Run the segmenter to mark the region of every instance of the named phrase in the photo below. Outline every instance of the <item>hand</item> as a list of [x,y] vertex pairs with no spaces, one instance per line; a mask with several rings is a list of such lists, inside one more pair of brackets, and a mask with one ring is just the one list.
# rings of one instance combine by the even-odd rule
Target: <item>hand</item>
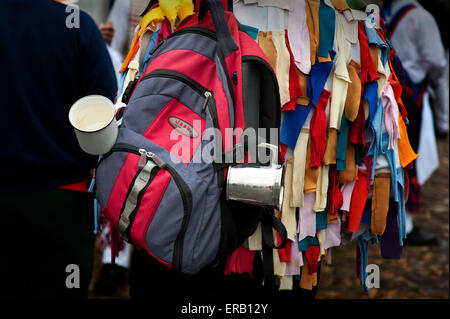
[[109,21],[104,24],[100,24],[99,27],[101,33],[103,37],[105,42],[109,45],[110,45],[114,36],[115,30],[111,21]]

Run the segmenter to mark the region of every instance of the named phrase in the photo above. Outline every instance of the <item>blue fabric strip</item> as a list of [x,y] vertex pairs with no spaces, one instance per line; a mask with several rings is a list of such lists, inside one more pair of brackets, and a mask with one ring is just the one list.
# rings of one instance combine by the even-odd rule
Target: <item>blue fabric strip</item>
[[[99,230],[100,218],[100,207],[98,202],[96,198],[94,198],[94,235],[96,235],[97,234]],[[88,193],[90,193],[94,195],[95,197],[94,190],[95,185],[96,181],[94,176],[91,180],[91,182],[88,189]],[[101,157],[100,155],[97,162],[100,161]]]
[[[128,70],[125,71],[120,74],[119,86],[118,89],[119,94],[121,93],[119,92],[122,92],[125,80]],[[120,96],[118,95],[117,94],[115,101],[116,102],[117,102],[117,98]]]
[[363,95],[363,99],[367,100],[369,104],[369,115],[367,121],[368,121],[367,126],[370,126],[373,120],[374,115],[377,110],[378,100],[378,84],[375,80],[374,82],[370,82],[365,84],[364,92]]
[[388,45],[386,45],[379,35],[377,31],[372,27],[368,27],[366,23],[365,25],[365,29],[369,44],[375,44],[381,51],[381,56],[380,58],[384,68],[386,65],[389,54],[389,49]]
[[311,109],[311,102],[308,106],[296,105],[295,111],[288,111],[284,112],[284,115],[280,135],[280,141],[289,147],[295,149],[298,137],[302,128]]
[[147,67],[150,61],[151,57],[150,53],[151,51],[155,46],[159,32],[161,31],[159,30],[155,32],[154,32],[151,37],[151,40],[147,48],[143,58],[142,64],[140,68],[140,70],[138,74],[138,77],[140,77]]
[[368,262],[368,245],[369,241],[376,243],[378,242],[377,236],[372,234],[367,230],[363,234],[358,237],[358,243],[357,243],[360,255],[360,282],[366,291],[370,290],[369,289],[366,284],[367,274],[366,270]]
[[[312,104],[316,107],[328,77],[331,71],[333,66],[333,62],[327,62],[319,63],[316,56],[316,61],[307,77],[307,95],[310,99]],[[336,53],[333,51],[331,51],[330,54],[331,59],[333,60]]]
[[402,167],[398,167],[396,170],[396,177],[398,189],[397,191],[399,200],[398,203],[398,214],[397,219],[398,217],[399,231],[399,242],[400,246],[403,246],[403,239],[406,238],[406,231],[405,218],[406,218],[404,190],[404,172]]
[[94,200],[94,235],[96,235],[97,234],[99,230],[100,218],[100,206],[96,198]]
[[[366,156],[372,156],[372,168],[371,172],[369,176],[372,181],[375,173],[376,164],[377,160],[379,154],[385,154],[387,149],[387,145],[385,149],[383,149],[383,134],[382,130],[384,110],[382,104],[382,99],[380,99],[378,107],[371,123],[370,128],[372,132],[372,140],[368,151]],[[385,134],[389,137],[386,131]],[[386,141],[389,142],[389,140]]]
[[387,132],[384,132],[382,136],[382,153],[385,155],[388,162],[390,168],[391,178],[391,185],[393,190],[393,194],[395,202],[399,202],[400,198],[399,200],[400,195],[398,191],[397,184],[398,180],[398,175],[395,164],[395,157],[394,150],[388,150],[389,140],[389,136]]
[[370,227],[371,223],[372,205],[371,206],[372,202],[371,200],[367,200],[365,205],[364,207],[363,214],[361,220],[361,224],[369,225]]

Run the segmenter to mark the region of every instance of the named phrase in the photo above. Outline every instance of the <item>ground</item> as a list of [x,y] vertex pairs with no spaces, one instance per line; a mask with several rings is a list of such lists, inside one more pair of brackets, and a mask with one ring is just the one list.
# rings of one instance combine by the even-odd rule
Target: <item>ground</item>
[[[385,260],[381,258],[379,245],[370,245],[368,263],[380,265],[380,289],[372,289],[368,292],[364,291],[356,277],[356,250],[355,243],[337,248],[333,250],[333,263],[329,266],[323,266],[317,298],[339,298],[343,299],[352,298],[449,298],[449,144],[448,140],[438,140],[440,167],[426,183],[422,188],[424,202],[420,213],[415,217],[415,221],[424,231],[436,233],[439,237],[439,245],[420,247],[408,246],[404,247],[402,258],[398,260]],[[97,244],[93,278],[91,287],[94,283],[101,265],[100,250]],[[128,286],[124,285],[112,298],[129,298]],[[91,288],[90,293],[90,298],[106,298],[99,296],[95,296]]]

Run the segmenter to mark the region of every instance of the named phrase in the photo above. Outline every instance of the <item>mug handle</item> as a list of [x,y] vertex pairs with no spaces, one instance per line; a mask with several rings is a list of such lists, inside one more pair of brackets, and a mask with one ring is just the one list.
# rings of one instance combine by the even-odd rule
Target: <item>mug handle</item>
[[272,166],[276,166],[278,163],[278,147],[275,145],[267,143],[261,143],[257,145],[257,148],[262,148],[269,149],[271,152],[271,158],[270,165]]
[[121,102],[117,102],[115,105],[114,103],[115,115],[118,127],[119,126],[123,123],[122,122],[123,112],[126,106],[127,106],[125,103]]

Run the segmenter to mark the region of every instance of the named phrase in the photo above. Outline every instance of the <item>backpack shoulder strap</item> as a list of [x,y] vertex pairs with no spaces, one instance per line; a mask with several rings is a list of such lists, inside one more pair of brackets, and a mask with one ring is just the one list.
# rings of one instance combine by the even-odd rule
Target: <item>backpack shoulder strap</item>
[[197,0],[196,4],[200,8],[197,10],[198,19],[201,20],[208,10],[209,11],[215,28],[218,41],[220,47],[225,56],[227,56],[233,52],[239,49],[239,48],[232,36],[228,25],[223,4],[220,0]]
[[386,24],[387,37],[390,38],[395,31],[399,23],[406,14],[410,11],[416,8],[417,8],[417,6],[413,4],[407,4],[399,9],[391,20],[388,24]]

